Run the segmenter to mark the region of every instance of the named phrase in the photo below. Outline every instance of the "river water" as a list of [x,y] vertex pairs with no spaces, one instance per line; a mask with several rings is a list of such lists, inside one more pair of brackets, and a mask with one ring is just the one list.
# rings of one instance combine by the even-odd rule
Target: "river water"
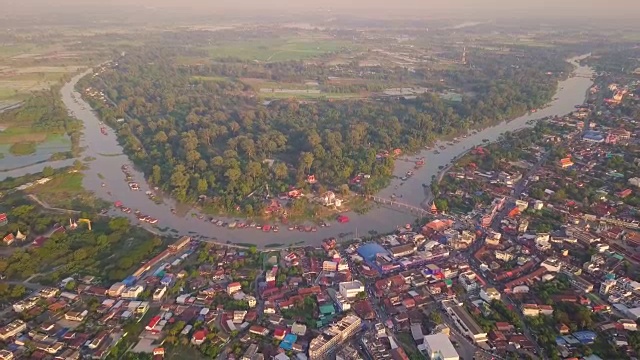
[[[120,201],[126,206],[158,219],[157,228],[153,229],[147,224],[143,224],[156,232],[158,228],[176,229],[172,233],[176,235],[199,235],[206,239],[216,239],[221,242],[250,243],[262,247],[275,244],[290,245],[302,242],[306,245],[318,245],[322,239],[343,234],[350,236],[367,235],[369,231],[386,232],[394,230],[397,226],[412,222],[415,216],[384,207],[376,207],[364,215],[348,214],[352,221],[345,224],[332,223],[330,227],[319,227],[317,232],[307,233],[289,231],[283,226],[278,233],[266,233],[252,228],[234,230],[218,227],[206,221],[192,217],[190,213],[183,215],[174,215],[170,209],[178,206],[170,199],[166,199],[163,204],[158,205],[144,194],[149,189],[141,172],[133,169],[133,165],[124,153],[111,128],[105,136],[100,131],[100,120],[74,88],[78,80],[89,73],[88,71],[76,76],[61,88],[62,100],[72,114],[83,121],[85,129],[81,144],[85,149],[83,156],[96,158],[88,163],[83,185],[99,197],[112,202]],[[426,164],[400,186],[400,179],[394,179],[389,187],[378,195],[386,198],[395,193],[401,202],[419,207],[427,200],[422,183],[430,184],[432,177],[457,156],[474,146],[482,144],[484,139],[495,141],[505,132],[527,127],[526,122],[548,116],[564,115],[573,111],[575,105],[583,103],[586,92],[593,83],[590,79],[592,72],[590,68],[578,66],[577,61],[586,56],[567,60],[577,66],[574,76],[560,83],[554,100],[545,108],[510,121],[493,126],[468,137],[436,154],[426,150],[414,157],[425,157]],[[127,163],[135,179],[141,186],[141,191],[130,191],[120,167]],[[395,174],[400,177],[413,168],[412,162],[397,161]],[[117,210],[110,210],[110,214],[129,217],[136,222],[134,214],[127,215]]]

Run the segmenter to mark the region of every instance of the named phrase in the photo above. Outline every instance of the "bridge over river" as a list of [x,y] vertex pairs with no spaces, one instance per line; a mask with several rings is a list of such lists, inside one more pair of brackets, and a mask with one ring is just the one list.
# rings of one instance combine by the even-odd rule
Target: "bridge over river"
[[427,210],[421,207],[418,207],[401,202],[394,200],[371,195],[367,195],[365,199],[371,200],[377,203],[385,205],[396,209],[403,212],[409,212],[407,213],[418,215],[422,217],[426,216],[431,214],[430,210]]

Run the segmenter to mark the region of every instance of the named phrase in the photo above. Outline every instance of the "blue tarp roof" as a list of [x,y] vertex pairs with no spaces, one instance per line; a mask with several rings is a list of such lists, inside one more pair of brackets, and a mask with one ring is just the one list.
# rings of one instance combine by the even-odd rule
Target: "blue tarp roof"
[[388,254],[388,253],[383,247],[378,244],[374,243],[370,243],[360,246],[357,250],[358,254],[363,257],[366,261],[371,261],[375,259],[377,254],[381,253],[384,254]]
[[296,342],[297,338],[297,335],[293,334],[286,334],[282,342],[280,343],[279,347],[285,350],[290,350],[292,349],[292,345]]
[[576,332],[572,333],[573,337],[574,337],[579,341],[582,343],[589,343],[594,341],[596,337],[597,336],[595,332],[589,331],[578,331],[580,332]]

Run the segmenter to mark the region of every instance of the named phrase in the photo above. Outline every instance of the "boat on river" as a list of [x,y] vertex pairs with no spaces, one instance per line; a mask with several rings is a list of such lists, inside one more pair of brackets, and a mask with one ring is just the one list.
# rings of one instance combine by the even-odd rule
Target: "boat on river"
[[[185,215],[170,206],[159,206],[150,202],[147,196],[141,196],[130,190],[126,183],[117,184],[104,180],[108,186],[102,189],[100,180],[87,183],[88,189],[102,195],[109,191],[113,192],[112,197],[104,197],[110,199],[124,198],[128,202],[126,205],[142,209],[147,214],[158,218],[161,223],[166,223],[177,233],[186,234],[190,231],[201,234],[214,234],[224,241],[240,242],[247,241],[258,244],[272,242],[276,235],[284,239],[277,242],[288,244],[303,239],[307,245],[315,245],[315,241],[323,237],[331,236],[333,232],[321,226],[317,229],[317,239],[304,233],[307,229],[303,226],[280,225],[281,229],[280,234],[272,235],[273,230],[257,237],[245,232],[214,227],[210,219],[208,224],[203,221],[195,222],[191,219],[184,219]],[[413,161],[406,165],[415,172],[414,178],[420,179],[409,182],[398,191],[398,195],[406,195],[405,200],[408,204],[413,205],[422,200],[417,194],[422,194],[424,185],[429,185],[431,179],[439,165],[448,163],[455,155],[453,149],[446,149],[452,151],[444,151],[446,142],[440,142],[437,146],[432,145],[425,160],[426,164],[420,171],[412,169],[416,165]],[[341,224],[345,229],[334,226],[339,231],[343,231],[340,237],[347,236],[359,226],[382,232],[394,228],[399,224],[403,227],[408,221],[410,216],[398,215],[396,211],[381,209],[364,216],[354,215],[351,224]],[[94,155],[98,153],[119,154],[122,150],[113,136],[103,136],[94,130],[99,121],[94,113],[76,111],[85,122],[87,130],[93,127],[94,131],[85,132],[87,156]],[[97,160],[89,163],[89,172],[100,173],[108,173],[129,170],[124,176],[132,175],[130,181],[139,181],[139,186],[143,191],[148,185],[142,178],[142,174],[131,165],[125,166],[115,157],[95,156]],[[457,149],[496,140],[502,131],[512,131],[523,126],[528,119],[523,117],[482,131],[482,135],[476,130],[471,131],[476,137],[467,138],[458,145]],[[571,101],[567,110],[564,93],[560,100],[550,109],[541,110],[541,115],[558,114],[573,111],[576,102]],[[70,98],[75,82],[65,84],[62,91],[65,104],[72,110],[78,109],[78,105]],[[588,84],[583,84],[584,80],[578,80],[579,86],[571,91],[571,96],[583,98]],[[225,222],[219,218],[214,222],[221,227]],[[87,178],[98,179],[95,175]],[[132,213],[131,218],[136,220]],[[309,231],[314,232],[310,226]],[[119,209],[118,213],[123,216]]]

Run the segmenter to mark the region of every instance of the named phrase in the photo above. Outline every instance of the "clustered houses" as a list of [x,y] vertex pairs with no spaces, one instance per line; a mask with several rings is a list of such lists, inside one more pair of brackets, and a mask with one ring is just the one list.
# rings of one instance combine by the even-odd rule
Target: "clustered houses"
[[[11,316],[3,319],[3,324],[0,328],[0,339],[5,345],[3,358],[17,359],[29,353],[29,359],[36,359],[54,357],[64,359],[76,359],[85,358],[104,359],[112,348],[117,345],[125,334],[124,326],[127,322],[141,319],[149,309],[149,302],[142,301],[108,298],[107,289],[91,285],[91,276],[80,280],[75,292],[70,292],[53,287],[45,287],[26,298],[13,304],[13,311],[26,321],[18,319],[11,320]],[[98,307],[91,308],[86,302],[98,304]],[[80,324],[90,324],[79,329]],[[30,343],[30,351],[24,346]]]
[[[455,288],[481,298],[469,304],[449,295],[445,307],[459,331],[471,337],[484,338],[477,322],[509,313],[496,304],[504,301],[512,317],[546,317],[567,311],[574,316],[579,309],[589,313],[611,312],[624,319],[606,325],[608,341],[623,347],[631,357],[634,352],[620,333],[636,330],[634,324],[640,317],[640,285],[633,270],[640,262],[640,222],[638,216],[640,177],[637,168],[640,161],[636,156],[640,131],[637,127],[637,119],[626,118],[611,110],[620,104],[626,94],[636,97],[637,90],[626,92],[635,85],[610,89],[610,100],[600,112],[595,105],[577,106],[575,112],[566,117],[549,119],[545,125],[552,130],[535,139],[506,150],[521,158],[505,160],[497,157],[487,161],[497,147],[479,147],[471,151],[447,172],[440,196],[451,204],[466,208],[467,215],[442,217],[426,225],[422,230],[427,242],[432,239],[452,249],[470,251],[470,267],[459,267],[456,277],[448,277]],[[590,345],[599,334],[593,326],[586,329],[558,325],[559,336],[551,346],[566,357],[576,354],[577,347]],[[363,265],[380,273],[409,270],[399,265],[391,249],[368,245],[367,253],[358,253]],[[536,349],[531,337],[520,334],[512,329],[504,332],[496,322],[495,329],[489,332],[488,341],[495,349],[504,350],[509,343],[527,349]],[[450,258],[434,263],[443,268],[450,267]],[[591,92],[591,100],[596,101],[599,88]],[[438,290],[429,282],[428,288],[433,296]],[[472,224],[483,230],[472,235]],[[498,164],[491,170],[486,169],[486,164]],[[431,237],[433,233],[441,234],[440,238]],[[583,119],[590,119],[587,129]],[[413,256],[427,249],[417,249]],[[549,329],[533,329],[542,333]]]
[[[46,358],[50,356],[65,359],[91,358],[104,359],[114,347],[118,345],[126,332],[124,328],[126,323],[140,321],[147,313],[151,307],[151,301],[162,301],[167,290],[176,280],[184,277],[187,273],[175,268],[193,252],[190,237],[181,237],[165,251],[145,263],[131,275],[121,281],[110,284],[101,283],[92,276],[69,278],[62,280],[58,287],[45,287],[12,304],[13,313],[26,321],[4,318],[1,323],[0,340],[5,342],[6,348],[15,359],[26,354],[32,359]],[[151,327],[148,323],[149,332],[160,332],[165,324],[170,321],[170,316],[163,321],[159,321]],[[24,347],[27,342],[33,345],[29,348]],[[149,295],[144,294],[148,289]]]

